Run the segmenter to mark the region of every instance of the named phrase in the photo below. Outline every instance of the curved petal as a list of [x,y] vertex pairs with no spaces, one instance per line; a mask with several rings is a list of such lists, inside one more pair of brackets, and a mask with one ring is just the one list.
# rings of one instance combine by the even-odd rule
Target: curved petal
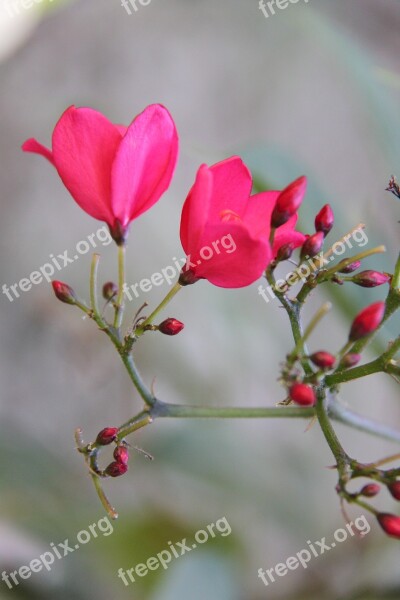
[[34,138],[30,138],[24,142],[24,143],[21,147],[24,152],[29,152],[38,154],[42,156],[48,160],[53,166],[55,166],[52,152],[46,147],[41,144]]
[[249,198],[243,218],[243,220],[254,236],[265,235],[269,238],[271,227],[270,228],[271,217],[276,201],[279,195],[279,191],[268,191],[253,195]]
[[65,111],[58,122],[53,133],[53,154],[55,165],[64,184],[80,207],[94,218],[105,221],[112,226],[115,220],[111,206],[111,168],[118,147],[121,142],[122,137],[117,127],[105,118],[101,113],[89,108],[76,108],[72,106]]
[[206,279],[216,286],[227,288],[238,288],[248,286],[261,276],[272,257],[272,253],[268,238],[264,236],[256,238],[252,237],[250,233],[243,223],[239,222],[212,224],[206,226],[198,251],[192,254],[189,258],[192,265],[188,265],[197,277]]
[[213,188],[209,214],[209,221],[219,222],[225,216],[229,219],[229,214],[242,218],[245,212],[252,185],[252,178],[249,170],[240,157],[234,156],[209,167],[213,177]]
[[180,233],[181,243],[186,254],[190,254],[196,251],[203,233],[204,227],[207,220],[211,198],[213,178],[208,165],[201,165],[197,172],[195,182],[190,191],[184,203],[181,216]]
[[156,202],[169,186],[176,164],[178,152],[178,137],[175,125],[167,109],[160,105],[150,105],[140,114],[136,117],[126,132],[117,151],[112,168],[112,207],[113,213],[124,226],[147,210]]
[[283,225],[277,228],[275,235],[273,247],[273,254],[275,258],[278,251],[281,246],[288,243],[292,243],[295,248],[302,246],[306,239],[306,235],[294,229],[296,225],[299,216],[295,214]]

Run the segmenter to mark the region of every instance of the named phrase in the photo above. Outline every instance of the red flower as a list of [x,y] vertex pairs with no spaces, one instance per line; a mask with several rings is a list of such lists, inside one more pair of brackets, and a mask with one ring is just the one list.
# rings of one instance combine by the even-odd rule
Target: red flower
[[51,151],[33,139],[28,140],[22,145],[22,150],[43,155],[55,166],[65,186],[82,209],[93,217],[107,223],[114,238],[118,243],[122,243],[131,222],[157,202],[169,185],[175,168],[178,150],[178,137],[172,117],[163,106],[155,104],[149,106],[135,118],[129,127],[114,125],[100,113],[90,108],[77,108],[72,106],[65,111],[54,128]]
[[352,324],[349,337],[349,340],[353,342],[368,335],[377,329],[383,320],[385,309],[385,303],[381,301],[372,304],[363,309],[355,318]]
[[240,288],[251,284],[259,278],[283,244],[293,243],[295,247],[301,246],[305,239],[304,235],[294,230],[297,219],[296,214],[284,225],[277,229],[272,250],[269,242],[271,216],[280,192],[275,191],[265,192],[250,196],[252,185],[252,177],[247,167],[239,157],[235,156],[209,167],[203,164],[198,170],[195,182],[183,206],[180,231],[181,242],[188,258],[180,281],[184,284],[193,283],[199,279],[203,278],[218,286],[228,288]]
[[332,210],[329,204],[325,204],[316,216],[315,219],[315,227],[316,231],[322,231],[325,237],[331,230],[333,226],[334,222],[334,215]]

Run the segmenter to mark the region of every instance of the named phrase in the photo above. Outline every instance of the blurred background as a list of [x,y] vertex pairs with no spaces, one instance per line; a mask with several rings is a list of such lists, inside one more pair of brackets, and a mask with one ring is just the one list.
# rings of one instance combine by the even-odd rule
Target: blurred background
[[[277,188],[305,172],[310,180],[309,194],[301,210],[301,226],[311,233],[315,214],[328,201],[334,207],[336,222],[332,242],[360,222],[365,223],[370,246],[385,242],[387,255],[368,259],[368,267],[391,271],[398,251],[400,202],[384,190],[391,174],[400,175],[400,2],[393,0],[303,0],[265,18],[256,0],[152,0],[129,14],[118,0],[87,0],[43,2],[2,1],[0,12],[1,282],[10,286],[48,262],[50,254],[69,252],[101,226],[78,208],[47,163],[20,151],[21,142],[32,136],[49,145],[54,124],[68,105],[90,106],[103,112],[112,121],[126,124],[149,103],[162,102],[171,111],[180,133],[180,158],[172,185],[161,201],[132,226],[128,251],[128,283],[138,282],[183,255],[178,236],[181,206],[201,162],[213,163],[235,153],[244,156],[260,186]],[[317,426],[305,433],[306,421],[159,420],[132,440],[156,456],[152,463],[135,454],[128,476],[107,483],[106,490],[121,514],[112,534],[97,539],[10,590],[0,581],[0,598],[184,600],[243,600],[280,599],[375,600],[400,597],[399,544],[383,535],[370,515],[371,532],[363,539],[351,539],[266,588],[257,575],[258,568],[269,569],[305,547],[308,540],[329,539],[344,522],[335,492],[336,474],[325,467],[334,462]],[[74,309],[55,302],[50,286],[43,282],[11,302],[1,294],[0,571],[14,571],[49,549],[100,519],[104,515],[82,460],[74,449],[73,430],[80,425],[88,442],[105,426],[122,424],[142,406],[112,345]],[[184,290],[167,311],[187,325],[177,338],[146,335],[134,353],[147,383],[156,376],[156,392],[163,400],[190,404],[272,406],[285,395],[277,380],[279,365],[292,346],[288,323],[276,300],[266,304],[257,293],[257,284],[238,291],[222,290],[203,282]],[[367,291],[349,285],[318,289],[307,309],[308,317],[328,298],[335,307],[310,341],[311,348],[335,351],[343,344],[352,318],[361,307],[386,295],[383,288]],[[389,378],[378,375],[345,386],[342,397],[353,409],[382,422],[399,428],[398,388]],[[230,536],[216,538],[189,554],[125,587],[116,572],[135,565],[225,516],[233,531]],[[368,462],[398,451],[398,446],[339,425],[335,426],[349,454]],[[90,255],[86,254],[57,275],[87,298]],[[116,248],[99,244],[102,282],[116,278]],[[165,285],[129,304],[131,316],[145,299],[153,308],[168,290]],[[394,320],[377,343],[380,348],[399,326]],[[397,509],[384,493],[377,505],[388,512]],[[352,519],[362,513],[351,508]]]

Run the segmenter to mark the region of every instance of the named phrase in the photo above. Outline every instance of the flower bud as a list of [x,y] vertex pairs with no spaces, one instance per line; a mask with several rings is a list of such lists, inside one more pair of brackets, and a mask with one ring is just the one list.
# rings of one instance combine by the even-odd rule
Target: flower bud
[[354,261],[353,263],[349,264],[342,268],[340,268],[340,264],[344,263],[344,261],[340,261],[342,262],[338,264],[338,272],[344,274],[348,274],[353,272],[357,270],[361,265],[361,261]]
[[302,260],[308,257],[312,258],[313,257],[320,252],[324,242],[324,235],[322,231],[320,231],[308,237],[302,246],[300,256]]
[[184,324],[178,320],[174,318],[168,318],[158,325],[158,330],[163,334],[172,336],[178,334],[184,328]]
[[57,298],[61,301],[65,303],[71,304],[75,304],[77,299],[74,291],[68,284],[58,281],[52,281],[52,286],[55,294]]
[[276,262],[279,262],[287,260],[291,257],[294,250],[294,244],[292,243],[288,243],[283,245],[278,249],[278,251],[276,257]]
[[283,190],[280,193],[277,199],[271,218],[271,227],[276,228],[287,222],[298,210],[303,200],[306,191],[307,183],[306,177],[302,176],[291,183]]
[[349,336],[349,340],[353,342],[368,335],[377,329],[383,320],[385,309],[385,302],[379,301],[368,306],[361,311],[355,318],[352,324]]
[[400,501],[400,480],[389,484],[387,487],[390,493],[396,500]]
[[113,455],[116,461],[124,464],[128,464],[129,456],[129,452],[127,447],[123,445],[122,445],[115,448]]
[[200,278],[195,275],[190,269],[190,268],[183,267],[181,271],[179,276],[178,283],[182,286],[192,285],[193,284],[197,282]]
[[107,427],[100,431],[96,439],[96,443],[100,445],[107,445],[113,442],[116,438],[118,432],[118,428],[112,427]]
[[315,404],[316,400],[315,392],[312,387],[307,384],[301,383],[295,383],[290,387],[289,391],[289,395],[291,399],[296,403],[303,406],[311,406]]
[[388,535],[396,538],[400,538],[400,517],[387,513],[377,513],[377,519],[381,527]]
[[329,204],[326,204],[320,211],[315,218],[315,228],[317,232],[320,231],[326,236],[332,228],[334,223],[334,215],[332,210]]
[[314,353],[310,356],[310,360],[317,366],[323,369],[331,369],[335,365],[336,359],[332,354],[325,351],[319,351]]
[[353,353],[349,353],[342,357],[340,364],[340,368],[349,368],[354,366],[358,364],[362,357],[362,355],[361,354]]
[[111,477],[116,477],[120,476],[124,474],[128,471],[128,464],[117,461],[114,462],[110,463],[105,470],[105,474]]
[[365,497],[373,497],[377,495],[381,489],[379,485],[375,483],[372,483],[364,485],[359,494]]
[[109,301],[110,300],[116,296],[118,292],[118,288],[115,283],[111,282],[107,282],[103,285],[102,292],[103,298]]
[[390,282],[390,277],[389,275],[372,270],[365,270],[353,276],[352,281],[356,284],[362,287],[369,288],[375,287],[386,283]]

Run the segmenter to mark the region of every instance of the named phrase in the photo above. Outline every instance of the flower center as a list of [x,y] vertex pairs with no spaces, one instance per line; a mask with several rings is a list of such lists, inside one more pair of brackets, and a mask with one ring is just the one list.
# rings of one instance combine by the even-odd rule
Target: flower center
[[225,222],[232,221],[241,221],[241,217],[236,213],[233,211],[229,209],[224,210],[220,212],[220,217],[221,221]]

